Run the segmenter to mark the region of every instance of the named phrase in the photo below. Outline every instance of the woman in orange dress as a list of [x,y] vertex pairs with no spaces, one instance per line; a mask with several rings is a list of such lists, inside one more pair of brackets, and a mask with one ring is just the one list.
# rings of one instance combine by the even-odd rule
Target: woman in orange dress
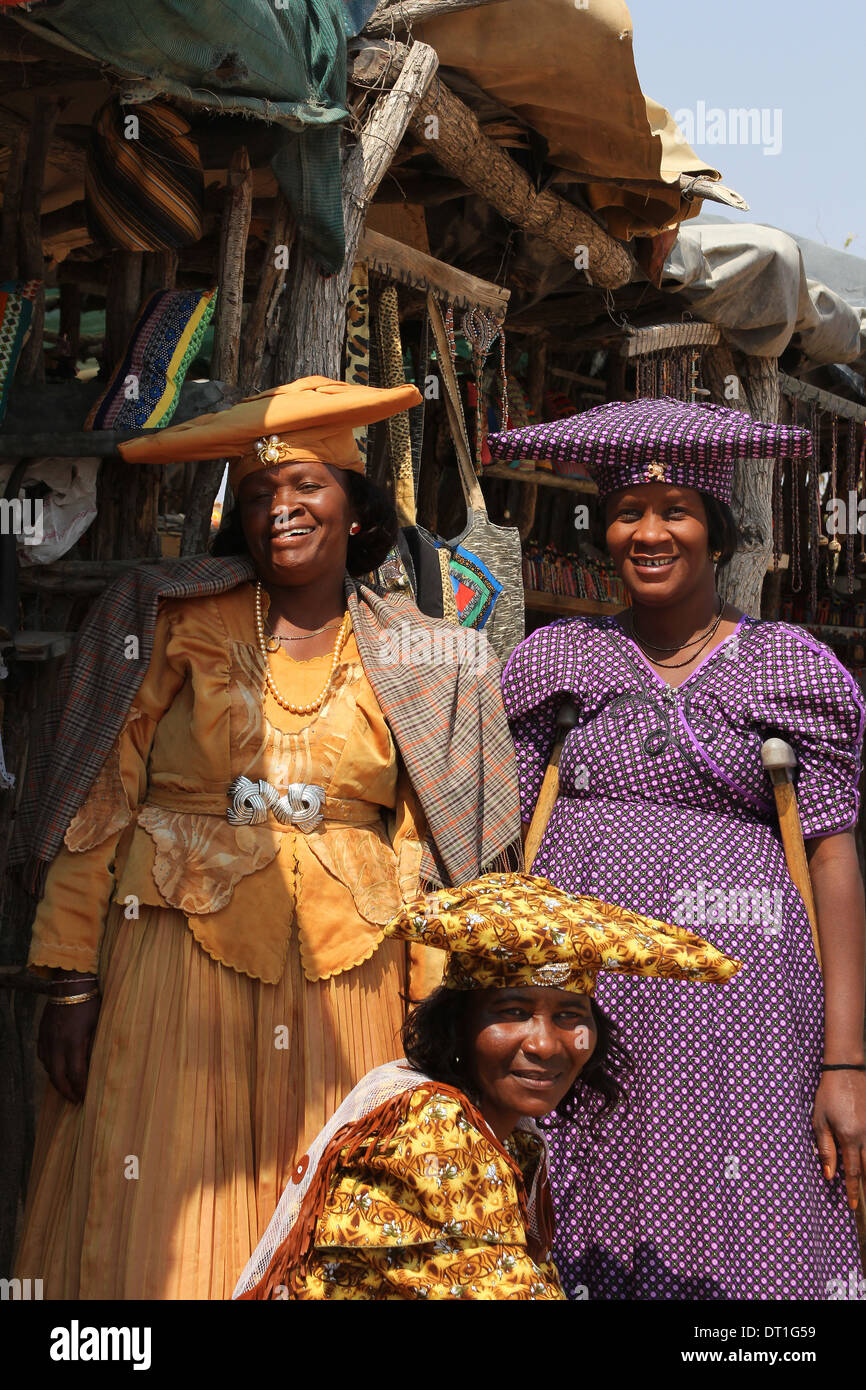
[[[265,399],[245,440],[232,436],[234,409],[215,418],[221,452],[238,451],[232,482],[240,523],[230,532],[249,557],[249,579],[221,593],[161,602],[148,665],[111,750],[50,867],[34,925],[29,965],[52,980],[40,1033],[40,1055],[51,1080],[41,1115],[18,1269],[42,1280],[48,1298],[228,1298],[297,1159],[361,1076],[398,1054],[407,979],[406,946],[383,938],[385,924],[418,886],[424,848],[445,862],[448,838],[423,815],[396,737],[365,669],[366,589],[345,576],[374,568],[394,538],[394,518],[361,475],[340,383],[311,379]],[[215,426],[206,418],[139,442],[135,457],[201,457]],[[414,402],[417,392],[404,390],[362,394],[360,414],[372,421]],[[358,391],[352,387],[350,425],[359,423]]]

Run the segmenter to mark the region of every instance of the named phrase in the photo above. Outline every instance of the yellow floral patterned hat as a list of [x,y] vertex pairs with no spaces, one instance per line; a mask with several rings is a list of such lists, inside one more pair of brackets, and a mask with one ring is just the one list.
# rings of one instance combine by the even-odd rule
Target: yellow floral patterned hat
[[599,971],[712,983],[727,982],[742,965],[693,932],[593,898],[572,896],[540,877],[521,873],[487,874],[457,888],[419,897],[409,903],[386,927],[387,934],[445,950],[449,954],[442,984],[453,989],[544,986],[592,995]]

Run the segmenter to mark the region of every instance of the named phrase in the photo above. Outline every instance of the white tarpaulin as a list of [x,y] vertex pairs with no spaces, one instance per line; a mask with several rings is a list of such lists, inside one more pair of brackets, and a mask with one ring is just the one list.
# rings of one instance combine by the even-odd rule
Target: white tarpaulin
[[802,248],[789,233],[762,225],[701,220],[682,225],[676,242],[665,263],[661,285],[668,293],[679,293],[699,317],[720,327],[731,344],[752,356],[779,357],[796,335],[803,350],[816,364],[847,363],[862,371],[866,366],[866,304],[853,302],[846,296],[866,285],[866,264],[839,251],[821,258],[811,253],[812,243],[805,243],[805,257],[821,267],[822,273],[844,282],[843,293],[808,275]]

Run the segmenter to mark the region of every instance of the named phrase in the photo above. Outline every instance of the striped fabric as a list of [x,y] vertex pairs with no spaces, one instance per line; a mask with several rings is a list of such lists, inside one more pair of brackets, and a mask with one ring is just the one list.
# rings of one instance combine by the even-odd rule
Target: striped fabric
[[813,452],[809,430],[763,423],[745,413],[715,404],[693,404],[665,397],[605,404],[567,418],[489,436],[488,443],[492,458],[505,462],[522,458],[552,461],[555,472],[571,476],[588,468],[603,497],[619,489],[655,481],[702,490],[729,504],[735,461],[784,457],[806,458]]
[[158,101],[123,108],[113,99],[101,107],[94,120],[86,167],[85,192],[89,230],[94,240],[134,251],[153,251],[176,248],[196,243],[202,235],[203,173],[197,145],[190,135],[190,123],[173,107]]
[[92,406],[84,428],[98,430],[111,429],[156,428],[168,424],[176,408],[187,371],[198,353],[206,330],[214,312],[218,290],[157,291],[147,302],[137,321],[125,350],[105,391]]
[[[421,873],[431,884],[458,883],[494,868],[518,868],[521,862],[519,802],[513,748],[500,695],[499,668],[480,633],[468,659],[458,659],[451,624],[424,617],[409,598],[391,594],[384,596],[346,577],[346,597],[364,670],[389,723],[428,824],[432,845],[425,850]],[[144,675],[151,656],[158,605],[167,598],[191,599],[224,592],[256,577],[249,558],[200,556],[156,565],[141,565],[124,572],[94,603],[61,670],[42,725],[43,738],[32,750],[8,861],[24,867],[24,881],[30,892],[41,894],[46,869],[60,847],[66,828],[85,798],[109,752]],[[139,638],[139,660],[125,659],[126,641],[131,633]],[[419,659],[425,646],[430,659]]]

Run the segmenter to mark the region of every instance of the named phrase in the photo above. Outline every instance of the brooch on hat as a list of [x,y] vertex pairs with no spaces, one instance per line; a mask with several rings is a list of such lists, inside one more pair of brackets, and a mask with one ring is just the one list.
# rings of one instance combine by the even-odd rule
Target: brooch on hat
[[666,477],[665,466],[662,462],[658,461],[651,462],[646,470],[645,481],[648,482],[656,481],[667,482],[670,480]]
[[284,455],[279,436],[275,434],[267,438],[261,438],[255,441],[254,449],[262,465],[272,465],[280,462]]

